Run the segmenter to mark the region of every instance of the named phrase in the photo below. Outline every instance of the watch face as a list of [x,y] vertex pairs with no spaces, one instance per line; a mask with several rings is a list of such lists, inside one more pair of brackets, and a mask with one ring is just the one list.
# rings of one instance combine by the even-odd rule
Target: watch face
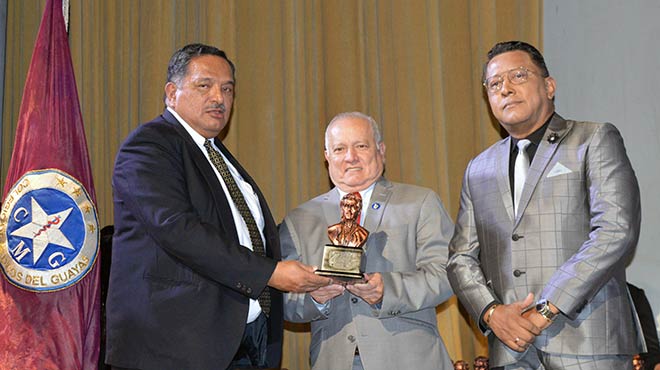
[[548,320],[551,321],[556,317],[556,314],[552,312],[550,308],[547,300],[543,299],[543,300],[539,301],[536,306],[536,311]]

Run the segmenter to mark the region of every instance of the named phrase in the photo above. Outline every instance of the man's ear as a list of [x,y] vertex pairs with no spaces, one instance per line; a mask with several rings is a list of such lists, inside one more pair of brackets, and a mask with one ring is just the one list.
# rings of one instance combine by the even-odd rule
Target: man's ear
[[175,108],[175,105],[177,88],[176,84],[170,81],[166,83],[165,88],[166,105],[171,108]]
[[556,82],[551,76],[545,78],[545,84],[546,94],[548,99],[552,100],[555,96]]
[[385,157],[386,147],[386,146],[384,142],[381,142],[378,146],[379,153],[383,156],[383,161]]

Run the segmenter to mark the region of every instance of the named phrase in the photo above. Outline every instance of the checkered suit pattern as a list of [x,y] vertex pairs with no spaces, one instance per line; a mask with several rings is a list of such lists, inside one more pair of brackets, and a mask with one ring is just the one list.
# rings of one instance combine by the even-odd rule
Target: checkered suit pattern
[[[640,219],[640,202],[638,185],[618,130],[612,124],[567,121],[555,113],[532,161],[521,197],[518,216],[514,215],[509,176],[510,137],[496,143],[471,161],[465,173],[456,230],[450,246],[448,273],[453,289],[471,316],[478,321],[491,301],[510,303],[521,300],[531,291],[537,299],[545,298],[561,309],[562,315],[536,339],[533,346],[545,352],[576,355],[631,354],[639,352],[643,345],[638,322],[626,285],[625,264],[632,256],[638,238]],[[491,334],[489,340],[491,366],[501,366],[515,362],[522,355],[509,349]]]

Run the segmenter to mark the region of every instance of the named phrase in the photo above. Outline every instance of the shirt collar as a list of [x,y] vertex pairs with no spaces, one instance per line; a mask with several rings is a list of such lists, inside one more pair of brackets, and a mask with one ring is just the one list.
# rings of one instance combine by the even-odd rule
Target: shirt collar
[[[196,131],[176,112],[171,108],[167,106],[167,109],[179,122],[189,134],[194,141],[200,148],[204,149],[204,144],[207,139],[201,135]],[[212,144],[214,144],[213,141],[212,139]]]
[[554,112],[542,126],[532,133],[525,138],[518,139],[511,137],[511,146],[510,148],[511,152],[516,151],[518,141],[525,139],[530,140],[532,144],[538,147],[554,115]]
[[[362,198],[364,203],[369,203],[366,201],[368,196],[369,199],[371,195],[375,186],[376,182],[372,184],[367,188],[359,192]],[[341,190],[341,189],[337,188],[338,191],[341,199],[348,193]],[[364,209],[364,205],[363,203],[363,207]]]

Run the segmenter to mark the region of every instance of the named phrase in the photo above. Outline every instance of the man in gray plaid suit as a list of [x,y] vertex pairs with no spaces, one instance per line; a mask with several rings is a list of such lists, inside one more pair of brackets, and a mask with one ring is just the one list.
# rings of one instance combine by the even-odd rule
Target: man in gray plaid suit
[[643,352],[644,346],[638,321],[626,285],[625,266],[632,256],[637,242],[640,224],[640,201],[638,184],[618,130],[609,123],[578,122],[564,119],[554,111],[555,80],[550,77],[542,55],[536,48],[524,42],[512,41],[496,44],[488,54],[488,61],[484,67],[484,83],[492,112],[510,136],[496,143],[473,159],[466,169],[455,233],[450,244],[448,274],[452,287],[463,305],[489,339],[490,366],[507,369],[632,369],[632,354]]

